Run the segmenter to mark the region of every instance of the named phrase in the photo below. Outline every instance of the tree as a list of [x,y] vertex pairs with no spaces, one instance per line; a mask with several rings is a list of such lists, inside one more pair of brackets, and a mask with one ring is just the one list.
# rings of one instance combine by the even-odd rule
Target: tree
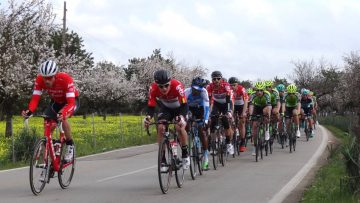
[[11,117],[16,112],[18,113],[22,107],[17,105],[23,103],[24,99],[29,99],[28,95],[32,88],[34,79],[37,73],[38,63],[47,58],[54,57],[54,50],[46,45],[50,38],[49,34],[54,28],[53,21],[55,16],[52,11],[52,7],[43,0],[24,1],[17,5],[14,0],[10,0],[8,8],[0,10],[0,99],[1,97],[0,106],[1,112],[6,115],[6,136],[12,135]]

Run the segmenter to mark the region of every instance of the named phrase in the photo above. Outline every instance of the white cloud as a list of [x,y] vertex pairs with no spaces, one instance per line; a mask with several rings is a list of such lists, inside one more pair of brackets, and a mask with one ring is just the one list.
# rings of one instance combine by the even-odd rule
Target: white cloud
[[195,26],[187,21],[184,16],[177,13],[171,10],[166,10],[161,12],[155,22],[143,21],[137,17],[133,16],[130,21],[130,23],[133,27],[156,37],[157,38],[164,38],[182,43],[189,44],[199,47],[200,46],[207,47],[213,49],[226,49],[233,43],[237,41],[236,36],[232,33],[228,31],[223,31],[220,33]]
[[213,7],[207,4],[196,2],[195,3],[195,8],[198,15],[203,19],[207,20],[211,20],[213,18],[215,11]]

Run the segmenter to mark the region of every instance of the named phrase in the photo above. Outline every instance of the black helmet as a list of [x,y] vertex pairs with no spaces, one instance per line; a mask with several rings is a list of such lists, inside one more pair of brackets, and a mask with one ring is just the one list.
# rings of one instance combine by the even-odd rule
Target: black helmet
[[230,84],[239,83],[239,82],[238,78],[234,77],[230,77],[229,80],[229,82]]
[[204,87],[206,84],[206,80],[198,76],[194,78],[193,78],[191,86],[194,87],[196,86],[200,88]]
[[154,73],[154,79],[157,84],[164,84],[168,83],[171,79],[170,73],[166,70],[162,69],[158,70]]
[[213,71],[211,74],[211,78],[215,78],[219,77],[222,78],[222,73],[219,71]]

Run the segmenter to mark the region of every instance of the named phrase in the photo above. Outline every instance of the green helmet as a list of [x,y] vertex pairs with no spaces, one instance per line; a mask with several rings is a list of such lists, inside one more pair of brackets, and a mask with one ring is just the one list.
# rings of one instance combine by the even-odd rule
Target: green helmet
[[263,81],[260,81],[256,82],[254,86],[256,90],[264,90],[265,88],[265,83]]
[[276,87],[276,89],[280,92],[285,91],[285,85],[282,84],[278,84]]
[[265,86],[268,87],[272,87],[273,85],[273,81],[269,80],[267,81],[265,81]]
[[296,93],[297,89],[297,88],[295,84],[291,84],[287,86],[287,92],[290,93]]
[[248,95],[250,95],[254,93],[254,92],[253,88],[248,88],[246,91]]

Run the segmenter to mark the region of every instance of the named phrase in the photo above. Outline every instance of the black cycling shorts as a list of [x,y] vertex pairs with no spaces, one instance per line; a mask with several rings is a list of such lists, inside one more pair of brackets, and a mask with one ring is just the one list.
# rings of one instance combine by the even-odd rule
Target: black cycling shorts
[[[57,115],[60,110],[66,105],[66,103],[60,104],[61,103],[57,103],[52,100],[48,107],[46,109],[44,113],[44,115],[48,118],[53,119],[57,119]],[[78,97],[76,97],[75,100],[75,105],[74,112],[71,114],[74,115],[76,113],[80,106],[80,101]]]

